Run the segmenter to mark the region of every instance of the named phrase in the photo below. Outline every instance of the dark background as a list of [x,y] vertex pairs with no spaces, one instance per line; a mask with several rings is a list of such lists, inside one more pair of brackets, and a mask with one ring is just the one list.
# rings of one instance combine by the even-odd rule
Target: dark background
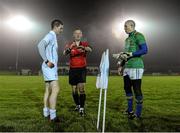
[[[98,66],[100,61],[101,55],[105,49],[109,48],[111,54],[121,51],[124,43],[124,37],[117,39],[112,32],[112,25],[115,20],[118,19],[129,16],[137,16],[146,28],[141,31],[145,36],[148,44],[149,52],[145,57],[145,64],[147,71],[160,72],[167,72],[169,71],[180,72],[180,39],[180,18],[179,11],[180,5],[178,0],[108,0],[42,0],[0,0],[0,70],[14,69],[15,63],[17,44],[19,44],[19,68],[29,68],[35,70],[40,69],[41,60],[37,51],[37,44],[50,29],[50,22],[55,18],[61,19],[64,23],[64,33],[59,38],[59,61],[61,65],[67,63],[69,58],[62,56],[62,54],[65,43],[72,39],[72,32],[76,27],[80,27],[84,34],[84,38],[89,41],[93,48],[93,52],[87,56],[89,65],[94,65]],[[21,33],[13,30],[4,24],[9,15],[15,15],[18,14],[22,14],[28,16],[35,26],[30,31]],[[116,68],[116,61],[110,56],[112,70]]]

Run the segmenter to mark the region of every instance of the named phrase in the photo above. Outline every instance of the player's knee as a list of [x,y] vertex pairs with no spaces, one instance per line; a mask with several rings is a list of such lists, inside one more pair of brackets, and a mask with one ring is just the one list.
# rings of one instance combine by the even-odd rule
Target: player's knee
[[137,96],[135,97],[136,99],[136,103],[138,104],[142,104],[143,102],[143,96]]
[[85,94],[85,91],[84,90],[80,90],[80,94]]
[[141,96],[142,98],[142,93],[141,88],[135,88],[134,91],[136,97],[140,97]]
[[52,86],[51,90],[52,88],[52,92],[58,93],[60,89],[59,85],[57,81],[52,81],[51,86]]
[[44,95],[48,96],[50,94],[49,91],[46,90],[44,93]]
[[44,95],[49,96],[51,92],[49,89],[46,89],[44,93]]
[[72,86],[72,93],[76,94],[77,92],[78,94],[78,90],[77,86]]
[[77,86],[77,87],[79,90],[84,88],[84,84],[83,83],[79,83]]
[[51,94],[56,95],[58,94],[60,90],[59,87],[53,87],[52,90]]
[[84,88],[80,88],[79,90],[80,94],[85,94],[85,92]]
[[59,92],[60,88],[58,84],[55,84],[52,89],[53,91],[53,88],[55,92]]
[[80,93],[81,94],[85,94],[84,85],[83,83],[79,83],[77,86]]

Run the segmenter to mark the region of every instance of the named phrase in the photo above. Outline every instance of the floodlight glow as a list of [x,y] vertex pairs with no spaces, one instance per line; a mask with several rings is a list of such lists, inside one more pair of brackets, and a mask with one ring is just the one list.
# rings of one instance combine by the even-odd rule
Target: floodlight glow
[[7,24],[13,29],[17,31],[26,31],[32,28],[33,24],[32,23],[29,19],[24,16],[20,15],[13,17],[7,21]]
[[122,31],[123,33],[123,24],[119,22],[115,22],[117,23],[114,23],[112,28],[112,32],[116,38],[120,38],[121,36]]
[[137,31],[141,31],[140,32],[145,30],[145,23],[139,19],[134,17],[129,17],[121,19],[115,21],[112,25],[112,32],[116,38],[122,38],[120,37],[124,36],[124,23],[128,20],[134,20],[136,24],[135,30],[136,28]]

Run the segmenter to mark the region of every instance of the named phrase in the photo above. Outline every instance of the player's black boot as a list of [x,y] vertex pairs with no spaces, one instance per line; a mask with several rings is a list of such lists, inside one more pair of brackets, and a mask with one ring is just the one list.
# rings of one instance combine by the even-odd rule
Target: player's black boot
[[127,109],[123,111],[122,110],[123,115],[128,115],[128,109]]
[[127,108],[126,111],[125,109],[122,113],[125,115],[133,114],[134,112],[133,111],[129,112]]
[[133,115],[129,115],[128,118],[132,120],[132,119],[139,120],[137,121],[142,120],[142,117],[140,116],[135,115],[137,114],[131,114]]
[[46,116],[48,117],[44,117],[45,120],[50,120],[50,115]]
[[132,118],[133,120],[136,116],[133,111],[132,112],[128,112],[128,118],[132,120]]
[[55,123],[60,123],[60,119],[57,117],[53,118],[55,119],[50,120],[50,122]]

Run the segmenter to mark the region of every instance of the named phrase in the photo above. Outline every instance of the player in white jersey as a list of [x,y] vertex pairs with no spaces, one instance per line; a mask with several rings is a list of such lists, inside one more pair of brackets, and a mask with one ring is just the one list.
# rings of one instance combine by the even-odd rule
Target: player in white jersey
[[45,118],[51,118],[49,119],[53,122],[59,122],[59,120],[57,116],[56,115],[56,107],[57,97],[59,92],[58,75],[58,50],[57,35],[58,35],[63,32],[63,23],[59,20],[55,19],[57,20],[53,20],[51,24],[51,31],[39,42],[38,47],[39,53],[43,60],[42,66],[42,70],[45,83],[44,103],[43,114]]

